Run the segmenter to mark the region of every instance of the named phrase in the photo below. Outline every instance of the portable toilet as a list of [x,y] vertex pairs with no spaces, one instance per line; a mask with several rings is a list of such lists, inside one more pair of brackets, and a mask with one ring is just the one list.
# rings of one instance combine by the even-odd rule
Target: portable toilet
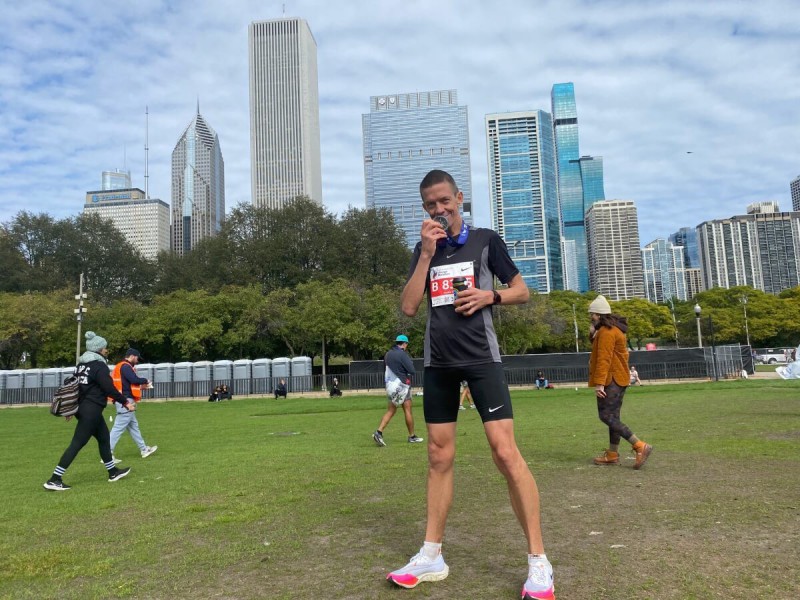
[[42,369],[26,369],[24,375],[24,386],[25,390],[24,397],[24,403],[35,403],[44,402],[46,396],[43,392],[42,387]]
[[313,391],[313,382],[312,359],[309,357],[295,357],[291,359],[292,386],[292,390],[298,392]]
[[224,383],[230,387],[233,374],[233,361],[229,360],[218,360],[213,362],[212,367],[212,378],[215,383],[215,385]]
[[174,397],[173,388],[174,366],[172,363],[158,363],[153,366],[153,377],[152,381],[154,385],[153,393],[153,397],[164,398]]
[[271,394],[274,388],[272,384],[272,360],[267,358],[260,358],[252,360],[251,367],[252,378],[251,381],[251,393],[256,394]]
[[6,404],[19,404],[23,402],[24,396],[24,376],[25,370],[17,369],[6,371],[5,378],[5,390],[4,395]]
[[4,394],[6,377],[6,370],[0,370],[0,405],[6,403]]
[[192,372],[193,388],[193,396],[206,396],[210,395],[213,389],[214,385],[212,381],[213,369],[213,363],[209,361],[198,361],[193,364]]
[[[139,377],[147,379],[152,383],[154,380],[154,365],[147,363],[143,363],[135,366],[136,373]],[[142,399],[149,399],[154,397],[154,389],[142,389]]]
[[293,387],[291,379],[291,359],[286,357],[282,357],[273,359],[272,366],[272,390],[282,378],[286,380],[287,389],[289,392],[293,391]]
[[51,393],[62,384],[62,368],[47,368],[42,370],[42,388],[48,388],[48,393]]
[[180,362],[173,365],[173,393],[174,397],[193,397],[192,372],[193,363],[189,362]]
[[247,359],[234,360],[232,365],[233,383],[232,390],[234,395],[249,395],[251,392],[252,360]]

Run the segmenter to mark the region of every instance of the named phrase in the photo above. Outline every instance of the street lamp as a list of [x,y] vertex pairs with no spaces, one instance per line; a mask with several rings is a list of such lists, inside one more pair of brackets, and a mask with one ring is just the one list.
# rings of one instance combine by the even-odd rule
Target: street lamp
[[84,275],[82,272],[80,275],[79,290],[79,294],[74,297],[78,302],[78,307],[73,311],[76,315],[77,323],[78,324],[77,331],[76,356],[76,365],[78,364],[80,355],[81,339],[81,327],[83,318],[83,314],[88,310],[84,306],[84,301],[87,297],[87,294],[83,292]]
[[572,306],[573,310],[574,334],[575,336],[576,352],[579,352],[579,333],[576,314],[576,306],[573,302]]
[[698,347],[702,347],[702,339],[700,318],[701,312],[701,308],[699,304],[700,303],[696,303],[694,307],[694,311],[696,315],[697,332],[698,342]]
[[675,338],[676,344],[676,348],[680,348],[679,343],[677,323],[674,307],[674,300],[670,297],[668,301],[670,305],[674,331]]
[[750,347],[749,331],[747,313],[746,308],[748,300],[748,295],[742,295],[741,300],[743,307],[744,317],[746,336],[746,342],[748,347]]

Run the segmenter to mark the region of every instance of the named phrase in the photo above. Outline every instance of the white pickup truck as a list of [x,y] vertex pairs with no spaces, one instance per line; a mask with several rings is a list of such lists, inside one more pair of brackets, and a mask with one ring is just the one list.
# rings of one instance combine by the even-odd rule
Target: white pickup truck
[[759,363],[764,364],[768,364],[787,363],[787,350],[790,357],[795,349],[788,348],[762,348],[760,349],[756,349],[756,358]]

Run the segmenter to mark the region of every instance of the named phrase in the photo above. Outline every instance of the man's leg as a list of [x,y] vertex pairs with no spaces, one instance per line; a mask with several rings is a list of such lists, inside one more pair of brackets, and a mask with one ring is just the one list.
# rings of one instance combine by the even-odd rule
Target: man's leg
[[116,414],[114,425],[110,433],[110,447],[112,454],[123,432],[128,428],[131,418],[135,414],[131,411],[123,411]]
[[452,504],[453,494],[456,423],[451,423],[431,423],[427,424],[428,438],[428,450],[429,466],[427,484],[427,521],[425,542],[441,543],[443,539],[447,517]]
[[413,437],[415,434],[415,429],[413,416],[412,409],[412,402],[410,398],[403,403],[403,408],[406,426],[410,437]]
[[515,442],[513,427],[513,419],[505,419],[486,422],[484,426],[495,464],[506,479],[512,507],[526,535],[530,554],[543,554],[544,550],[541,533],[539,499],[538,489],[534,478]]
[[391,401],[388,404],[387,410],[382,419],[379,426],[378,431],[382,433],[390,421],[396,413],[397,408]]
[[130,415],[130,421],[128,425],[128,430],[132,438],[138,447],[141,452],[145,452],[148,448],[144,440],[139,427],[138,420],[135,413],[133,411]]

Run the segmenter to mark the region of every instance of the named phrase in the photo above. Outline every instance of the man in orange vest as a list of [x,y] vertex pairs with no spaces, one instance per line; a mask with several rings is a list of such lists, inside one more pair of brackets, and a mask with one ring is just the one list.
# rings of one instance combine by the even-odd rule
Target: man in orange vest
[[[141,393],[142,387],[151,387],[150,381],[137,375],[135,369],[141,358],[140,351],[130,347],[125,354],[125,359],[117,364],[112,373],[112,379],[115,387],[127,398],[135,402],[129,403],[127,408],[118,403],[115,403],[117,415],[110,437],[110,444],[112,453],[123,432],[127,429],[140,450],[142,458],[148,457],[157,450],[157,446],[147,446],[142,437],[135,411],[136,405],[141,399]],[[114,458],[115,463],[121,460]],[[108,402],[114,402],[109,397]]]

